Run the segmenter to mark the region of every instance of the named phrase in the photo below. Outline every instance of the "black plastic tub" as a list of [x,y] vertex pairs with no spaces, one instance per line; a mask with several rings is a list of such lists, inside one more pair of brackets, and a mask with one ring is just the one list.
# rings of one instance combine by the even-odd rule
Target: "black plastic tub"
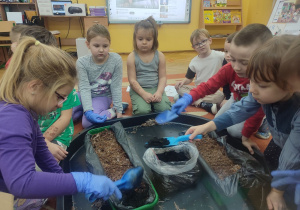
[[[185,209],[189,210],[210,209],[253,209],[251,202],[247,202],[247,195],[238,191],[237,195],[230,197],[224,197],[214,184],[207,173],[203,173],[198,182],[193,186],[171,194],[165,195],[159,195],[159,197],[164,198],[164,200],[160,200],[154,209]],[[191,126],[203,124],[210,121],[204,118],[187,114],[183,114],[169,123],[162,125],[158,125],[146,127],[139,126],[147,121],[147,120],[156,118],[157,113],[145,115],[111,120],[102,124],[97,127],[102,127],[107,125],[111,125],[117,121],[121,122],[136,151],[141,160],[146,149],[143,145],[152,138],[157,137],[159,138],[173,136],[175,137],[180,135]],[[69,154],[65,160],[60,163],[65,173],[75,171],[88,171],[85,160],[84,138],[86,133],[95,126],[82,131],[75,136],[68,149]],[[79,194],[72,196],[57,197],[57,209],[62,210],[71,210],[73,205],[74,205],[76,209],[85,209],[83,210],[95,209],[91,205],[85,198],[83,194],[79,192]],[[150,168],[143,162],[144,169],[154,185],[155,189],[159,189],[160,184],[152,173]],[[223,200],[225,198],[227,202],[220,202],[220,196]],[[109,205],[108,205],[101,209],[110,209]],[[227,143],[231,144],[231,140],[229,138]],[[260,159],[259,162],[263,163],[263,159]],[[232,144],[237,144],[234,140]],[[266,198],[256,198],[261,200]]]

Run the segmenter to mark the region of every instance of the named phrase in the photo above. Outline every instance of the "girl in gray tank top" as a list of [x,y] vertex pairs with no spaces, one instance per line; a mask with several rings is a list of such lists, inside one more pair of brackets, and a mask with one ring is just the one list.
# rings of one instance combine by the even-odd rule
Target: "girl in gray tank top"
[[133,37],[134,51],[128,55],[127,66],[128,78],[130,85],[130,94],[134,115],[141,114],[146,114],[152,112],[160,112],[171,109],[171,104],[164,91],[166,84],[166,62],[163,53],[157,50],[158,46],[158,38],[157,40],[158,32],[156,23],[152,16],[148,18],[136,23]]

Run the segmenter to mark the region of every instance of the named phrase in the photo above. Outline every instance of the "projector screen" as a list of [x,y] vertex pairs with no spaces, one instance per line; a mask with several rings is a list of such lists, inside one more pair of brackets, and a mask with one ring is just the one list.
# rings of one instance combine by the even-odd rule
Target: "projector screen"
[[189,23],[190,21],[191,0],[107,0],[107,11],[109,23],[134,23],[147,18],[152,15],[158,24],[169,23]]

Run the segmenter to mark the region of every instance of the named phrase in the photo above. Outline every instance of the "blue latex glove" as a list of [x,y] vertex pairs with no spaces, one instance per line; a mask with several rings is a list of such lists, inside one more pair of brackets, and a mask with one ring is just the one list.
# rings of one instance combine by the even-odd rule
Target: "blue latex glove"
[[191,95],[186,93],[184,93],[184,94],[181,98],[176,101],[176,102],[172,107],[171,112],[178,114],[179,114],[184,111],[187,106],[192,103],[193,100]]
[[104,200],[108,200],[111,195],[114,193],[119,200],[122,198],[122,195],[116,184],[107,177],[105,176],[94,175],[88,172],[71,172],[76,183],[77,188],[78,192],[86,193],[85,194],[85,196],[88,200],[91,196],[94,198],[101,198]]
[[100,116],[100,115],[95,113],[91,110],[87,111],[84,114],[88,121],[92,123],[103,123],[107,118],[107,116],[106,115]]
[[300,206],[300,170],[287,170],[285,171],[273,171],[271,174],[276,180],[271,183],[271,186],[275,188],[286,187],[289,185],[294,185],[296,186],[295,191],[295,202],[298,206],[298,210]]

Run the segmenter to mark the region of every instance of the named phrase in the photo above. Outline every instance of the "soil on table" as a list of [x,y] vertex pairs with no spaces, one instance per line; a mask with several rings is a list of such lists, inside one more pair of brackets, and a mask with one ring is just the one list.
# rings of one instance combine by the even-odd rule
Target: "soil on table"
[[218,176],[220,179],[224,179],[226,177],[237,173],[237,172],[241,167],[240,165],[236,164],[234,164],[232,160],[227,156],[226,152],[226,148],[220,145],[216,140],[216,139],[211,138],[207,135],[204,135],[202,140],[198,141],[193,141],[197,147],[197,148],[199,152],[206,162],[211,168]]
[[146,149],[147,148],[152,147],[162,147],[166,145],[169,145],[170,143],[170,141],[165,138],[159,138],[155,137],[151,139],[145,144]]
[[[96,153],[100,160],[102,166],[106,174],[111,180],[115,181],[121,179],[123,175],[128,169],[133,168],[133,166],[125,152],[122,147],[117,141],[113,131],[111,130],[105,130],[96,134],[91,137],[91,142],[94,149]],[[128,206],[139,207],[145,204],[149,196],[148,192],[149,188],[148,184],[147,184],[142,181],[141,185],[135,189],[130,191],[122,192],[123,196],[122,201],[124,206]],[[98,202],[102,202],[100,199]]]

